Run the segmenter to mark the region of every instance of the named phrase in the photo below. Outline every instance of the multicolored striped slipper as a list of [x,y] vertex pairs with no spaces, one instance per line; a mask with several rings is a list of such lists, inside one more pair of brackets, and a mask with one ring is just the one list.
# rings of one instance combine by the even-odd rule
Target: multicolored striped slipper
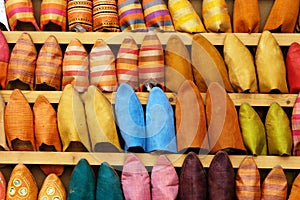
[[43,182],[43,183],[39,192],[38,199],[54,199],[65,200],[67,199],[66,194],[66,190],[61,180],[56,174],[52,173],[47,176]]
[[32,40],[28,33],[22,33],[20,37],[17,41],[12,51],[8,67],[7,80],[6,89],[12,90],[13,89],[29,90],[33,90],[34,84],[34,77],[36,66],[37,52]]
[[0,32],[0,48],[2,53],[0,55],[0,83],[1,89],[5,89],[6,85],[7,77],[8,65],[10,58],[10,50],[7,42],[5,37],[2,32],[1,30]]
[[14,31],[38,31],[40,30],[38,25],[34,16],[34,12],[32,2],[31,0],[6,0],[5,4],[6,8],[6,12],[10,26],[11,30]]
[[119,22],[121,30],[122,31],[142,32],[148,31],[147,30],[146,25],[144,20],[144,16],[142,6],[139,0],[118,0],[118,8]]
[[118,15],[117,6],[116,0],[93,0],[93,31],[106,32],[118,32],[120,31]]
[[293,155],[296,156],[300,156],[300,93],[299,93],[297,98],[296,99],[293,109],[292,113],[291,122],[292,129],[293,143]]
[[67,0],[42,0],[40,12],[40,23],[41,31],[66,31],[66,25],[67,5]]
[[91,50],[89,57],[90,65],[90,84],[93,85],[97,86],[101,91],[110,92],[114,92],[117,90],[118,84],[116,75],[115,62],[115,57],[112,51],[108,45],[106,44],[104,40],[100,39],[98,39],[95,43]]
[[290,91],[291,94],[296,94],[300,92],[300,78],[299,80],[300,74],[300,44],[297,42],[293,42],[288,49],[285,62],[286,64],[288,84]]
[[149,31],[170,32],[171,32],[175,31],[170,13],[164,0],[143,0],[142,3],[146,25]]

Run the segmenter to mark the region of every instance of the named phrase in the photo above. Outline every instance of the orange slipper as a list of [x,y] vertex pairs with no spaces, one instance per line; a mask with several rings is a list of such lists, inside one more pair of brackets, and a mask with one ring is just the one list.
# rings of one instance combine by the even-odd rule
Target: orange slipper
[[61,87],[61,79],[62,55],[62,51],[55,37],[56,36],[50,35],[42,47],[40,51],[37,59],[35,75],[35,89],[38,90],[55,90],[59,91]]
[[93,10],[92,12],[93,5],[93,1],[91,0],[68,0],[67,7],[68,28],[69,31],[84,32],[89,32],[93,31],[93,16],[92,18]]
[[9,181],[7,185],[7,189],[6,200],[17,200],[15,199],[22,200],[36,200],[38,195],[38,188],[35,180],[29,169],[23,164],[17,164],[14,168],[10,176]]
[[298,173],[298,175],[295,179],[293,183],[291,191],[289,196],[289,200],[298,200],[300,195],[300,176]]
[[5,112],[5,116],[4,121],[5,129],[8,145],[11,150],[22,151],[36,151],[35,145],[34,128],[33,113],[30,106],[25,97],[20,90],[15,89],[12,93],[6,107]]
[[12,51],[8,67],[7,80],[6,89],[13,90],[11,89],[31,90],[33,89],[34,81],[34,76],[36,64],[37,52],[33,42],[29,34],[27,33],[23,33],[17,41]]
[[66,200],[66,190],[63,184],[60,179],[56,174],[52,173],[45,178],[38,195],[38,200],[46,200],[50,199],[57,200]]
[[10,52],[8,44],[5,37],[2,32],[1,30],[0,32],[0,48],[2,53],[0,55],[0,83],[1,89],[5,89],[6,82],[7,76],[8,65],[10,57]]
[[1,200],[5,200],[7,187],[7,183],[5,178],[2,173],[1,171],[0,174],[0,198]]
[[2,97],[0,95],[0,150],[9,150],[8,146],[7,146],[5,130],[5,126],[4,121],[5,117],[4,115],[5,111],[5,107],[6,107],[5,103]]
[[[57,122],[57,117],[56,112],[52,106],[47,99],[43,96],[39,95],[37,98],[33,107],[34,120],[35,128],[36,149],[39,151],[53,151],[62,152],[62,147],[58,131]],[[63,165],[56,166],[54,165],[41,165],[40,167],[46,175],[53,173],[57,174],[59,177],[63,173],[64,167]]]

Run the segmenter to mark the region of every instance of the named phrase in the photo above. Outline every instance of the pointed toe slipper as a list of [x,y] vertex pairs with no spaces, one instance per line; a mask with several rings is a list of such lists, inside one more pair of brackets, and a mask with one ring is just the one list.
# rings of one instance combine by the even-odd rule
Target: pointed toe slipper
[[52,173],[45,178],[38,195],[38,200],[50,199],[65,200],[67,199],[66,194],[66,190],[62,182],[58,176],[56,174]]
[[0,150],[9,150],[9,148],[7,144],[7,140],[5,128],[5,112],[6,106],[4,100],[0,94]]
[[296,94],[300,92],[300,81],[298,77],[300,76],[299,72],[300,70],[300,44],[296,42],[293,42],[288,49],[288,52],[286,56],[286,62],[287,74],[288,84],[290,91],[291,94]]
[[10,58],[10,50],[6,39],[1,30],[0,33],[0,48],[2,52],[0,56],[0,83],[1,89],[5,89],[6,85],[7,73],[8,69],[8,65]]

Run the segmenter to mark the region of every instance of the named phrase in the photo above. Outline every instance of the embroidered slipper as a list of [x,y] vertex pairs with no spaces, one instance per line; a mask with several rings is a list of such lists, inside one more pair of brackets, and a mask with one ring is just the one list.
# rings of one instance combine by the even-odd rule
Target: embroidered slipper
[[206,32],[206,31],[201,20],[199,16],[193,7],[193,5],[187,0],[168,0],[168,8],[170,12],[174,26],[175,30],[178,31],[182,32],[193,33]]
[[0,29],[3,31],[10,31],[10,29],[7,17],[6,9],[5,4],[5,0],[1,0],[0,3]]
[[35,89],[38,90],[55,90],[59,91],[61,87],[62,59],[62,51],[55,37],[56,36],[50,35],[44,44],[39,52],[38,58],[37,59],[35,75]]
[[34,16],[34,12],[32,2],[31,0],[6,0],[5,3],[6,8],[6,12],[10,26],[11,30],[14,31],[38,31],[40,30],[38,25]]
[[236,182],[236,195],[238,199],[247,199],[260,200],[261,198],[260,174],[256,164],[252,156],[248,156],[243,159],[237,171],[235,184]]
[[43,183],[39,192],[38,199],[42,199],[40,200],[47,199],[54,199],[65,200],[67,199],[66,194],[66,190],[62,182],[58,176],[56,174],[52,173],[45,178],[45,179]]
[[38,195],[38,187],[37,187],[35,179],[29,169],[23,164],[17,164],[13,169],[10,176],[7,186],[7,190],[6,197],[7,200],[13,200],[17,199],[22,200],[36,200]]
[[41,4],[40,15],[40,23],[41,31],[66,31],[66,24],[67,0],[42,0]]
[[204,22],[205,27],[208,32],[215,32],[220,33],[218,32],[223,32],[227,33],[232,32],[230,14],[229,16],[227,4],[225,0],[203,0],[202,3],[202,14]]
[[25,97],[19,89],[15,89],[12,93],[6,107],[4,117],[4,123],[7,140],[8,145],[11,150],[20,151],[36,151],[35,142],[34,130],[34,126],[33,113],[30,106]]
[[207,87],[213,82],[217,82],[225,88],[227,92],[234,92],[234,91],[230,82],[225,63],[221,55],[214,45],[209,42],[205,37],[199,34],[194,34],[192,41],[191,53],[193,69],[194,78],[195,82],[198,87],[200,92],[203,93],[207,91]]
[[254,61],[254,59],[248,48],[243,44],[235,34],[229,33],[225,36],[223,49],[224,55],[224,60],[226,64],[228,69],[229,79],[233,88],[235,92],[244,92],[257,93],[258,91]]
[[164,155],[160,155],[157,160],[153,167],[151,174],[151,188],[152,200],[170,199],[176,199],[177,197],[179,185],[179,181],[177,173],[173,165],[168,158]]
[[2,32],[1,30],[0,32],[0,48],[2,52],[0,55],[0,83],[1,89],[5,89],[7,76],[8,66],[9,61],[10,57],[10,50],[7,42],[5,37]]
[[7,183],[5,177],[4,177],[2,172],[0,170],[0,198],[1,200],[5,200],[6,196],[7,187]]
[[95,85],[96,86],[103,91],[108,92],[114,92],[117,90],[118,84],[116,75],[115,62],[115,57],[112,51],[108,45],[106,44],[104,40],[100,39],[98,39],[91,50],[89,57],[90,65],[90,81],[91,85]]
[[143,0],[142,3],[146,25],[149,31],[170,32],[171,32],[175,31],[170,13],[164,0]]
[[199,91],[196,85],[190,80],[185,80],[179,89],[177,95],[177,99],[175,107],[176,132],[178,151],[183,153],[190,150],[199,152],[199,151],[208,153],[209,148],[207,132],[206,123],[205,109],[203,100]]
[[194,199],[201,200],[206,200],[207,198],[208,185],[206,173],[204,168],[202,164],[197,156],[195,152],[189,152],[186,156],[182,165],[182,167],[180,171],[179,186],[179,199],[194,200]]
[[299,72],[300,68],[300,44],[296,42],[293,42],[288,49],[288,51],[286,57],[286,62],[287,74],[288,84],[290,91],[291,94],[296,94],[300,92],[300,81],[298,77],[300,76]]
[[168,91],[177,92],[181,84],[186,80],[193,80],[193,75],[190,56],[187,48],[179,37],[179,36],[175,35],[171,35],[167,42],[164,54],[166,67],[165,68],[166,90]]
[[122,42],[117,55],[116,66],[117,79],[119,84],[128,83],[134,90],[138,90],[138,55],[139,51],[138,47],[134,38],[130,36],[126,36]]
[[130,153],[126,159],[126,160],[123,166],[123,169],[121,177],[122,188],[124,193],[125,199],[138,199],[149,200],[151,199],[150,184],[150,178],[148,172],[143,164],[139,159],[137,156],[132,153]]
[[123,33],[123,31],[142,32],[146,32],[147,30],[146,25],[144,20],[144,16],[142,6],[139,0],[118,0],[118,11],[120,28]]
[[92,151],[99,152],[119,152],[121,149],[116,128],[115,120],[112,106],[110,102],[97,87],[93,86],[89,86],[87,93],[85,94],[84,101],[85,111],[87,124],[89,132],[89,135],[92,147]]
[[91,152],[91,148],[86,121],[86,116],[84,106],[80,96],[77,91],[73,87],[73,86],[69,84],[64,89],[60,98],[57,110],[57,116],[58,128],[63,147],[63,151],[87,151]]
[[117,4],[116,0],[93,0],[93,31],[106,32],[120,32],[119,21],[118,17]]
[[296,156],[300,156],[300,122],[299,124],[300,116],[300,97],[298,93],[298,97],[296,99],[295,103],[293,107],[291,119],[292,134],[293,140],[293,155]]
[[298,173],[298,175],[293,182],[290,194],[288,200],[297,200],[299,198],[300,194],[300,176]]
[[244,0],[236,0],[234,1],[233,10],[233,31],[236,33],[257,33],[259,32],[260,24],[260,10],[258,0],[242,1]]
[[211,83],[208,88],[206,95],[206,113],[209,139],[211,151],[209,151],[213,154],[221,150],[227,150],[238,151],[235,153],[245,153],[246,151],[243,141],[239,125],[237,112],[235,106],[229,96],[224,89],[224,88],[217,83]]
[[9,150],[9,146],[8,148],[7,143],[6,138],[7,140],[5,129],[5,109],[6,107],[5,102],[1,95],[0,96],[0,150]]
[[257,73],[259,85],[259,92],[264,93],[276,92],[278,91],[282,93],[288,93],[286,78],[286,69],[283,54],[280,47],[271,32],[265,30],[261,35],[259,41],[256,52],[255,59]]
[[138,98],[132,88],[132,87],[127,84],[121,84],[118,89],[116,94],[115,113],[116,117],[116,121],[123,139],[125,144],[124,150],[131,152],[144,152],[146,149],[146,131],[145,126],[144,111],[142,106]]
[[79,40],[75,39],[72,39],[68,45],[64,54],[62,69],[63,73],[62,82],[62,88],[63,90],[66,85],[70,84],[79,92],[81,93],[86,91],[89,85],[89,65],[88,54],[86,51],[84,47]]
[[139,59],[138,63],[139,85],[140,89],[139,87],[140,92],[145,91],[145,90],[150,91],[152,87],[157,86],[161,86],[164,90],[165,84],[165,76],[164,69],[165,71],[164,62],[164,54],[162,45],[158,37],[155,32],[149,31],[151,32],[146,33],[141,45],[138,59]]
[[173,109],[168,99],[163,91],[159,87],[155,87],[151,89],[148,99],[146,107],[146,152],[151,152],[155,151],[177,153],[177,145],[175,133],[174,116]]
[[91,0],[68,0],[67,7],[68,31],[82,32],[89,32],[93,31],[93,1]]
[[17,41],[12,51],[8,67],[7,80],[6,89],[12,90],[13,89],[29,90],[33,90],[34,82],[34,75],[36,66],[37,52],[32,40],[28,33],[22,33],[22,34]]

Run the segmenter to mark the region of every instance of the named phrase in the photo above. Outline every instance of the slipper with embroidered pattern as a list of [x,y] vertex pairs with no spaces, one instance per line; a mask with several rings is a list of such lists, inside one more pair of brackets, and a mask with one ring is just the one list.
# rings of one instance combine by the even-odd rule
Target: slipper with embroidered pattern
[[38,200],[52,199],[55,200],[65,200],[67,199],[66,194],[66,190],[62,182],[58,176],[56,174],[52,173],[48,175],[43,182],[38,195]]

